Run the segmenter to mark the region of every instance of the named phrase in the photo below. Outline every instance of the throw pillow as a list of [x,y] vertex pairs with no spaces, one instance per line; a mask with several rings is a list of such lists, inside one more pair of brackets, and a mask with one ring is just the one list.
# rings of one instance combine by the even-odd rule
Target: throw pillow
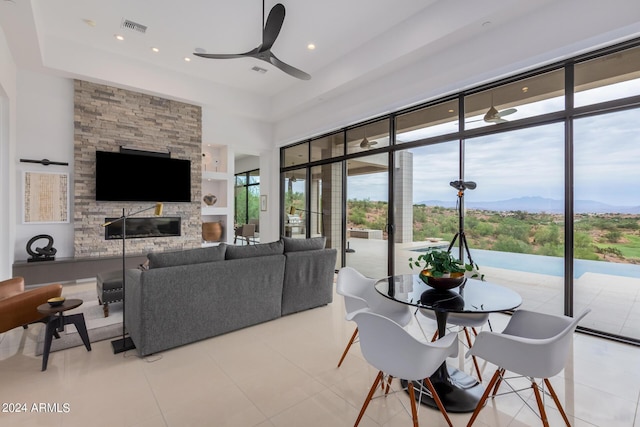
[[229,245],[225,254],[226,259],[238,259],[262,256],[283,254],[284,250],[284,245],[282,241],[276,241],[276,242],[242,246]]
[[149,265],[149,269],[160,268],[182,265],[186,265],[203,263],[215,261],[220,261],[225,259],[225,254],[227,247],[226,243],[221,245],[202,248],[198,248],[180,251],[157,253],[148,253]]
[[312,250],[324,249],[326,242],[326,237],[322,236],[323,237],[315,237],[307,239],[300,239],[294,238],[282,237],[284,244],[284,251],[287,252],[305,251]]

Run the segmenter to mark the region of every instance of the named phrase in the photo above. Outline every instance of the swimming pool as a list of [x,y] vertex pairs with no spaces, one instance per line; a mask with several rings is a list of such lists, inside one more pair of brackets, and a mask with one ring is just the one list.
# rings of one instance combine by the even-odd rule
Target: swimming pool
[[[555,276],[562,277],[564,273],[564,258],[547,256],[474,249],[469,250],[474,262],[478,264],[481,268],[484,266],[519,271],[551,275]],[[636,278],[640,278],[640,265],[605,262],[603,261],[575,260],[574,265],[574,277],[578,278],[587,272]],[[419,252],[426,252],[431,248],[419,248],[413,250]],[[457,246],[452,252],[457,253]]]

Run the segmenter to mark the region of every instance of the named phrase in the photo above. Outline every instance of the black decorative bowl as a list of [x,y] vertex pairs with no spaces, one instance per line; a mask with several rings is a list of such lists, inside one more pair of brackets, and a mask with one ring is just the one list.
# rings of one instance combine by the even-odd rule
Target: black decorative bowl
[[456,288],[464,283],[465,279],[464,275],[462,274],[458,277],[451,277],[447,278],[443,277],[436,278],[429,275],[425,275],[421,273],[419,276],[421,280],[434,289],[445,290]]
[[47,300],[50,306],[54,307],[61,306],[65,301],[65,297],[55,297]]

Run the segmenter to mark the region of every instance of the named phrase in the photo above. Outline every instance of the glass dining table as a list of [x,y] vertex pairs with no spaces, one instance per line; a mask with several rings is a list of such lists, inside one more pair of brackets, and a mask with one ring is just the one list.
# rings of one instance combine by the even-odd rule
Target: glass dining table
[[[413,306],[417,309],[426,309],[433,310],[436,318],[439,336],[445,336],[448,313],[493,313],[513,310],[521,305],[522,299],[519,294],[508,288],[488,282],[468,278],[461,286],[448,290],[434,289],[422,281],[418,275],[407,274],[392,276],[378,280],[374,286],[378,293],[399,303]],[[473,377],[459,370],[447,365],[446,360],[430,378],[446,410],[453,413],[472,412],[477,405],[484,390],[483,386]],[[422,403],[437,408],[427,388],[425,386],[422,395]],[[413,385],[422,388],[421,384]]]

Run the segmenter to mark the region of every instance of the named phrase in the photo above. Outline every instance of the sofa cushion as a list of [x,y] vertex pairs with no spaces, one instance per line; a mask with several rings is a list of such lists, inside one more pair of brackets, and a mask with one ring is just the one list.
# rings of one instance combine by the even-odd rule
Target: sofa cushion
[[290,252],[303,251],[324,249],[326,242],[326,237],[322,236],[323,237],[316,237],[305,239],[290,238],[286,237],[282,237],[282,241],[284,242],[284,252]]
[[242,246],[234,246],[232,245],[228,246],[225,255],[226,259],[237,259],[254,257],[272,255],[281,255],[284,251],[284,245],[282,241],[276,241],[276,242]]
[[169,267],[180,265],[199,264],[214,261],[220,261],[225,259],[225,254],[228,246],[225,243],[215,246],[178,251],[158,253],[148,253],[149,269]]

